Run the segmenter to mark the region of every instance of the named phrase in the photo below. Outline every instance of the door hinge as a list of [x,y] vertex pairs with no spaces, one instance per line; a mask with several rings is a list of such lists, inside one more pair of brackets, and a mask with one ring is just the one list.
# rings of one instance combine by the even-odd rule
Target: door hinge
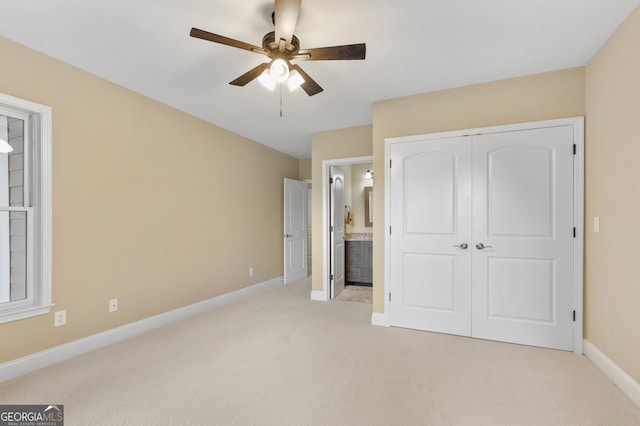
[[334,183],[334,181],[333,177],[330,177],[329,179],[329,183],[332,184]]
[[574,226],[573,231],[573,237],[576,238],[576,229]]
[[390,225],[389,230],[389,235],[393,234],[392,233],[392,228]]
[[389,293],[389,302],[391,302],[391,293]]
[[330,274],[329,279],[332,281],[334,279],[334,275],[332,274]]
[[334,227],[332,226],[330,226],[330,232],[334,232]]
[[389,163],[389,168],[392,168],[392,161],[390,158]]
[[575,144],[573,144],[573,154],[576,155],[577,153],[577,145]]
[[573,314],[573,320],[575,323],[576,319],[576,312],[574,309]]

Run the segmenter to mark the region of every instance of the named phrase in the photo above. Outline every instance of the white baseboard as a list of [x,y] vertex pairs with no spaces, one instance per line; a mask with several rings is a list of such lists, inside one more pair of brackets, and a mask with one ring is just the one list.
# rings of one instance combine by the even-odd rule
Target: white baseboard
[[134,322],[64,344],[20,358],[0,364],[0,383],[60,362],[133,336],[168,324],[179,320],[211,309],[215,307],[257,292],[263,289],[282,283],[283,277],[278,277],[273,279],[183,307]]
[[310,298],[311,296],[311,300],[318,301],[328,301],[325,291],[320,291],[312,290],[311,293]]
[[371,317],[371,321],[372,325],[389,327],[389,325],[386,319],[386,317],[384,313],[379,313],[373,312]]
[[637,405],[640,407],[640,384],[637,382],[595,346],[585,338],[584,343],[584,355],[589,359],[615,384]]

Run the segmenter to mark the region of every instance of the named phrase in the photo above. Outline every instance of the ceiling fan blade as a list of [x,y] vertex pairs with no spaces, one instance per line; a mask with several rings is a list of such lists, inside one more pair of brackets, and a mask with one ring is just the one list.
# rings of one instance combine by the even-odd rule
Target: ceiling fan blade
[[269,63],[262,63],[229,83],[231,85],[244,86],[253,80],[261,75],[264,70],[268,68]]
[[285,40],[285,46],[282,46],[281,51],[286,47],[290,47],[301,5],[301,0],[275,0],[274,21],[276,42],[280,43],[280,40]]
[[304,91],[309,95],[307,96],[312,96],[321,92],[325,90],[317,83],[297,64],[293,64],[292,67],[299,72],[302,77],[304,78],[305,82],[301,86]]
[[361,60],[365,59],[366,53],[366,43],[361,43],[357,44],[346,45],[327,47],[307,49],[300,50],[298,54],[294,55],[295,58],[310,60]]
[[229,46],[255,52],[264,54],[266,55],[267,53],[263,48],[247,43],[216,34],[199,29],[195,28],[192,28],[190,34],[191,37],[197,38],[218,43]]

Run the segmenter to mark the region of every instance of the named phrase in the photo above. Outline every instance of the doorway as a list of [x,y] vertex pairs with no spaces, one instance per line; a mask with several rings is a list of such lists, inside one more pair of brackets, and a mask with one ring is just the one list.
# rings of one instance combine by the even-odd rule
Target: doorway
[[[354,265],[353,258],[349,256],[356,244],[367,243],[371,248],[373,243],[372,222],[364,223],[369,218],[365,213],[365,188],[373,186],[373,177],[365,174],[367,170],[372,172],[372,156],[367,156],[323,161],[322,209],[323,223],[321,236],[323,243],[323,282],[322,299],[327,301],[339,297],[344,287],[349,290],[351,285],[361,285],[371,283],[371,268],[366,265]],[[342,194],[336,194],[336,184],[338,180],[342,181]],[[362,296],[362,291],[353,297],[359,301],[371,299]],[[334,173],[341,178],[333,180]],[[364,255],[359,257],[366,260],[368,256]],[[354,272],[362,273],[354,276]]]

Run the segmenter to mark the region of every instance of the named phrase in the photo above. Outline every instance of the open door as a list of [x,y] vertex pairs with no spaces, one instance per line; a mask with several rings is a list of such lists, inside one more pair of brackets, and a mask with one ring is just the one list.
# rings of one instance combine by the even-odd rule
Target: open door
[[331,298],[335,298],[344,290],[345,284],[345,261],[344,222],[344,173],[335,167],[331,167],[330,172],[330,201],[329,205],[330,213],[330,270]]
[[308,274],[307,259],[307,234],[308,230],[307,221],[308,195],[308,184],[305,182],[284,178],[284,282],[287,283],[306,278]]

